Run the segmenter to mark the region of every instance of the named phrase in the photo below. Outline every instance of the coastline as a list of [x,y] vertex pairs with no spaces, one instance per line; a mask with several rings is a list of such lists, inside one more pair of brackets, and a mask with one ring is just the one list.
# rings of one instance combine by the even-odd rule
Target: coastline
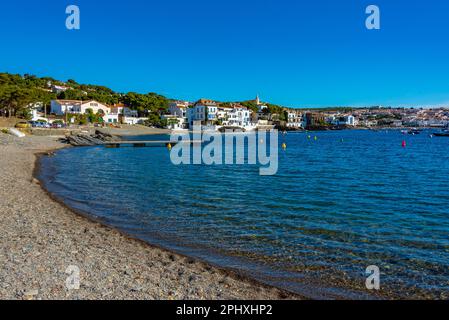
[[[28,136],[22,140],[0,133],[0,152],[4,155],[0,160],[2,171],[0,184],[6,186],[0,190],[2,223],[0,229],[2,248],[0,252],[0,259],[5,262],[0,274],[0,299],[186,299],[300,299],[298,295],[264,284],[231,270],[226,270],[152,245],[124,234],[115,229],[103,225],[77,213],[51,198],[34,177],[39,154],[50,153],[66,146],[56,141],[55,137],[44,137]],[[64,284],[68,276],[65,272],[71,264],[80,268],[80,290],[68,290]]]

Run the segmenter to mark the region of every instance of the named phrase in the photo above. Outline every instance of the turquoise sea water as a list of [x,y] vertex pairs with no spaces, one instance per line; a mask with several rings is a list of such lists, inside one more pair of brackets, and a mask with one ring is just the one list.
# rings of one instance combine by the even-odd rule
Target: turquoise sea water
[[[172,164],[167,148],[125,148],[109,149],[102,147],[70,148],[58,151],[55,156],[42,158],[40,176],[45,188],[57,198],[72,208],[141,239],[184,254],[196,257],[217,265],[238,270],[257,279],[315,298],[331,298],[416,297],[449,298],[449,138],[429,138],[429,131],[416,136],[404,135],[397,131],[337,131],[310,133],[293,133],[280,137],[279,145],[285,141],[288,150],[279,152],[279,170],[276,176],[260,176],[257,165],[192,165],[176,166]],[[370,265],[378,265],[381,271],[381,291],[373,292],[365,288],[365,268]],[[169,137],[153,136],[140,138],[160,140]],[[406,148],[401,147],[403,139],[408,143]]]

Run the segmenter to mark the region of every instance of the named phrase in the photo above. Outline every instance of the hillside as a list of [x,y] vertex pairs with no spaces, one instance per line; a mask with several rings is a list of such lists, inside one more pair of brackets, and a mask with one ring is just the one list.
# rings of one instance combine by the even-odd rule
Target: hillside
[[168,99],[161,95],[154,93],[141,94],[133,92],[123,93],[116,92],[109,88],[104,86],[87,84],[80,84],[71,79],[65,82],[48,77],[44,77],[40,78],[36,76],[27,74],[23,75],[4,73],[0,73],[0,115],[17,116],[24,116],[27,112],[28,106],[32,103],[42,103],[48,107],[52,99],[94,100],[110,105],[121,103],[139,112],[139,114],[145,116],[153,112],[159,112],[167,110],[168,106]]

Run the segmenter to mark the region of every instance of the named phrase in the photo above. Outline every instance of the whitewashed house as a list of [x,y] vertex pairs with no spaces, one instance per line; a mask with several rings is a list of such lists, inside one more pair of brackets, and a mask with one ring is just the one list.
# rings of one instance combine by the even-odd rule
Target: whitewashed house
[[189,119],[188,115],[190,104],[188,101],[174,101],[169,104],[169,111],[170,115],[175,116],[178,120],[178,125],[176,128],[172,128],[173,130],[186,129],[189,127]]
[[101,103],[93,100],[89,101],[71,100],[51,100],[51,113],[58,115],[64,115],[65,113],[74,114],[86,114],[88,109],[91,109],[95,114],[99,112],[105,115],[110,114],[110,109],[108,106]]
[[238,105],[236,105],[231,108],[231,110],[226,113],[227,120],[223,121],[222,125],[225,126],[241,127],[243,128],[252,126],[251,125],[250,111],[245,107]]
[[120,104],[116,105],[110,106],[110,113],[113,114],[117,114],[121,115],[125,117],[132,117],[136,118],[138,117],[138,113],[137,110],[133,110],[126,106],[122,104]]
[[229,120],[229,116],[232,111],[233,111],[233,107],[231,106],[222,106],[217,109],[217,120],[219,120],[220,121],[222,125],[227,125]]
[[58,115],[62,115],[66,113],[74,113],[78,114],[81,113],[81,109],[82,101],[76,100],[52,100],[51,103],[51,113],[54,114]]
[[300,111],[293,110],[289,110],[288,112],[287,110],[287,122],[286,126],[289,128],[295,129],[299,129],[303,128],[303,123],[304,125],[302,114]]
[[340,126],[355,126],[356,124],[355,117],[352,115],[332,115],[332,116],[328,118],[328,122],[333,125]]
[[87,101],[82,103],[81,108],[81,113],[87,113],[87,109],[91,109],[94,114],[100,113],[105,114],[107,114],[111,112],[110,107],[106,105],[101,103],[94,100],[90,100],[92,101]]
[[174,130],[185,130],[187,126],[187,123],[184,122],[185,118],[181,117],[176,116],[178,115],[173,115],[169,114],[171,115],[162,115],[161,118],[167,120],[167,129]]
[[64,86],[57,85],[51,84],[50,83],[51,89],[51,91],[54,93],[59,94],[59,93],[67,91],[67,90],[71,88]]
[[187,108],[189,108],[190,104],[188,101],[173,101],[169,103],[169,112],[171,115],[175,115],[178,117],[183,118],[187,117]]
[[204,99],[197,101],[193,107],[188,109],[187,114],[189,126],[192,127],[194,121],[200,121],[206,125],[213,125],[217,119],[218,105],[215,101]]
[[110,114],[112,113],[102,116],[104,123],[109,124],[116,124],[120,123],[120,115],[118,114]]
[[132,125],[138,124],[146,120],[148,118],[139,118],[137,110],[133,110],[126,106],[122,104],[118,104],[116,105],[110,106],[110,113],[102,117],[105,123],[118,123]]

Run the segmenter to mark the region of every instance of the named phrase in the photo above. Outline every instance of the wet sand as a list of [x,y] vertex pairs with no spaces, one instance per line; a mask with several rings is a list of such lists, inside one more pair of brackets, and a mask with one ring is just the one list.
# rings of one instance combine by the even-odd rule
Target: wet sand
[[[19,139],[0,132],[0,239],[0,299],[296,299],[300,297],[279,289],[264,285],[230,271],[225,270],[149,245],[138,240],[132,239],[116,230],[84,218],[50,198],[33,176],[37,154],[64,147],[55,137],[29,136]],[[80,272],[80,289],[70,291],[66,286],[66,281],[69,275],[66,271],[69,266],[76,266]]]

